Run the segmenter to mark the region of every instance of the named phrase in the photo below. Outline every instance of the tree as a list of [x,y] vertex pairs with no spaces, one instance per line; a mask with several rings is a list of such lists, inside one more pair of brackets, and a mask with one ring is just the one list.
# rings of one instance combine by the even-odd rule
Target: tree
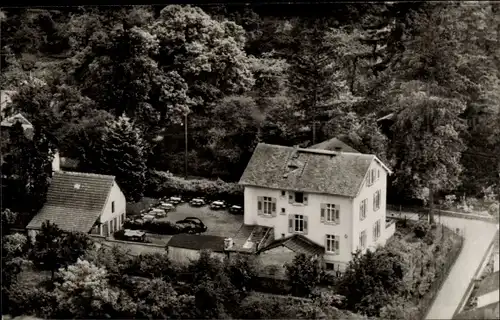
[[9,209],[3,209],[1,213],[1,233],[2,237],[3,237],[10,234],[10,228],[14,225],[16,221],[18,216],[18,212],[14,212]]
[[464,145],[459,133],[465,128],[458,116],[466,109],[464,105],[460,100],[439,94],[439,89],[434,86],[426,86],[418,82],[408,84],[406,90],[414,92],[400,97],[398,103],[401,107],[394,125],[394,133],[398,140],[393,142],[392,151],[395,161],[394,166],[397,176],[395,181],[396,185],[413,190],[416,194],[425,187],[429,189],[430,223],[434,221],[433,213],[434,195],[437,191],[449,190],[458,185],[461,169],[460,158]]
[[82,318],[105,318],[110,316],[117,307],[120,294],[120,292],[108,284],[106,270],[86,261],[78,259],[77,263],[68,267],[67,270],[60,269],[60,274],[62,279],[62,283],[56,285],[55,294],[59,303],[60,309],[65,311],[66,316]]
[[114,175],[118,184],[123,191],[128,201],[137,201],[141,199],[144,191],[146,169],[145,148],[145,144],[140,133],[126,117],[120,117],[116,121],[108,123],[108,127],[104,132],[102,138],[102,142],[90,162],[89,166],[93,172]]
[[206,279],[213,279],[219,274],[223,272],[223,263],[217,258],[212,256],[211,252],[207,250],[202,250],[200,253],[199,259],[192,261],[188,268],[189,272],[193,274],[193,283],[197,284]]
[[132,263],[133,267],[130,268],[138,275],[145,276],[149,278],[155,278],[162,279],[170,283],[173,279],[174,280],[178,272],[177,266],[172,263],[166,254],[160,253],[148,253],[146,254],[142,254],[136,257]]
[[357,312],[363,313],[370,317],[375,316],[379,316],[380,309],[385,306],[392,300],[394,295],[404,291],[403,278],[405,274],[406,268],[403,258],[394,253],[393,251],[382,248],[373,252],[368,250],[366,254],[356,254],[339,281],[339,293],[346,298],[345,303],[348,309]]
[[253,257],[241,255],[238,255],[226,260],[226,272],[231,282],[237,290],[248,291],[252,290],[252,284],[254,280],[257,275],[257,261]]
[[286,272],[289,283],[292,289],[293,294],[299,296],[308,296],[319,282],[321,272],[319,262],[317,259],[308,256],[304,254],[297,254],[294,258],[291,264],[286,264]]
[[137,316],[141,318],[156,319],[179,318],[178,310],[179,304],[177,294],[170,284],[159,278],[154,278],[154,279],[142,282],[139,284],[135,298],[139,301],[137,307]]
[[44,270],[50,270],[53,280],[55,271],[59,268],[75,263],[84,253],[92,248],[93,243],[89,236],[81,233],[65,233],[56,225],[48,221],[44,221],[40,231],[35,238],[35,243],[31,252],[31,258],[36,266]]
[[170,5],[162,9],[159,17],[151,26],[151,33],[158,38],[160,48],[159,65],[166,72],[176,72],[184,80],[188,87],[188,95],[191,101],[201,110],[226,95],[240,94],[248,90],[253,86],[254,80],[250,70],[250,61],[244,51],[245,38],[243,28],[227,20],[221,22],[214,20],[199,8],[190,6]]

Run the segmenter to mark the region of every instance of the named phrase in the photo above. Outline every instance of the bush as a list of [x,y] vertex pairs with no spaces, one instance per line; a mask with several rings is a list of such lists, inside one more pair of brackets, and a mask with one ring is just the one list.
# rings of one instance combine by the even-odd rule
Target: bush
[[143,223],[134,221],[127,221],[123,224],[125,229],[140,230],[146,230],[152,233],[160,234],[165,235],[173,235],[185,232],[187,232],[186,228],[181,227],[178,225],[169,221],[159,221],[153,220],[155,221],[144,221]]
[[228,183],[219,179],[215,181],[198,179],[191,180],[187,180],[183,178],[173,176],[170,172],[154,171],[149,172],[148,184],[146,187],[146,193],[150,196],[159,198],[171,194],[180,194],[184,197],[205,196],[210,199],[222,199],[231,202],[243,202],[243,187],[235,183]]
[[413,230],[415,234],[416,237],[420,239],[424,238],[430,230],[430,224],[426,221],[420,220],[413,226]]
[[288,280],[294,294],[298,296],[308,296],[312,291],[317,284],[319,284],[320,280],[321,269],[318,261],[315,258],[314,260],[304,254],[300,254],[295,256],[292,263],[286,265],[286,272]]

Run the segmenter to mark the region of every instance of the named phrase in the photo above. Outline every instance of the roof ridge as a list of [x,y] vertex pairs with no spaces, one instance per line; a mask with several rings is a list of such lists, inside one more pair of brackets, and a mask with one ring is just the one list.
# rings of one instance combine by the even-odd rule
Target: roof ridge
[[81,172],[71,171],[56,171],[54,174],[66,175],[79,176],[99,177],[104,178],[110,178],[114,179],[117,178],[113,175],[109,175],[90,173]]

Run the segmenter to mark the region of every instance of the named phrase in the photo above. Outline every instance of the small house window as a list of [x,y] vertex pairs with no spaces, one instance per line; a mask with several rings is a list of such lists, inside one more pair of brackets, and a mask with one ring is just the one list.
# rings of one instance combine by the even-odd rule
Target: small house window
[[115,211],[115,203],[116,202],[112,201],[111,206],[111,212],[114,213]]
[[364,199],[364,200],[360,202],[360,220],[364,220],[366,218],[367,200],[368,199]]
[[303,203],[304,201],[304,194],[301,192],[295,192],[295,202],[298,203]]
[[325,269],[328,271],[334,271],[334,264],[332,263],[325,263]]
[[286,196],[286,191],[282,190],[281,192],[281,196],[284,197]]

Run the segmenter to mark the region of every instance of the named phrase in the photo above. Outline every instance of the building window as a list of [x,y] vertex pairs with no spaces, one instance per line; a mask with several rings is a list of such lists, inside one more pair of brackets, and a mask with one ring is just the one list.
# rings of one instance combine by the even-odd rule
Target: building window
[[326,252],[330,253],[339,254],[339,237],[334,235],[326,235]]
[[114,221],[112,220],[109,221],[110,225],[110,233],[114,233]]
[[369,170],[367,179],[367,183],[369,186],[376,182],[378,179],[380,175],[380,171],[374,168]]
[[334,265],[333,263],[325,263],[325,269],[328,271],[333,271],[335,270]]
[[117,222],[117,217],[116,217],[112,220],[114,220],[114,225],[115,231],[119,230],[118,221]]
[[281,208],[281,213],[284,214],[285,214],[285,208]]
[[335,204],[321,204],[321,221],[324,222],[336,223],[340,223],[340,206]]
[[366,217],[367,203],[367,199],[365,199],[360,202],[360,220],[364,220]]
[[122,216],[122,225],[124,223],[125,219],[125,213],[123,213]]
[[378,190],[374,193],[373,202],[373,210],[375,211],[379,209],[380,208],[380,204],[381,192],[382,191]]
[[282,190],[281,192],[281,196],[284,197],[286,196],[286,191]]
[[376,221],[373,227],[373,236],[374,240],[377,240],[380,236],[380,225],[381,227],[380,219],[377,221]]
[[258,210],[259,214],[268,215],[272,215],[276,213],[276,199],[271,197],[258,197]]
[[301,192],[295,192],[295,203],[303,203],[304,201],[304,194]]
[[115,211],[115,203],[116,202],[112,201],[111,206],[111,212],[114,213]]
[[366,246],[366,231],[362,231],[359,236],[359,245],[361,250],[363,250]]
[[303,232],[304,230],[304,216],[302,215],[294,215],[294,231],[297,232]]

